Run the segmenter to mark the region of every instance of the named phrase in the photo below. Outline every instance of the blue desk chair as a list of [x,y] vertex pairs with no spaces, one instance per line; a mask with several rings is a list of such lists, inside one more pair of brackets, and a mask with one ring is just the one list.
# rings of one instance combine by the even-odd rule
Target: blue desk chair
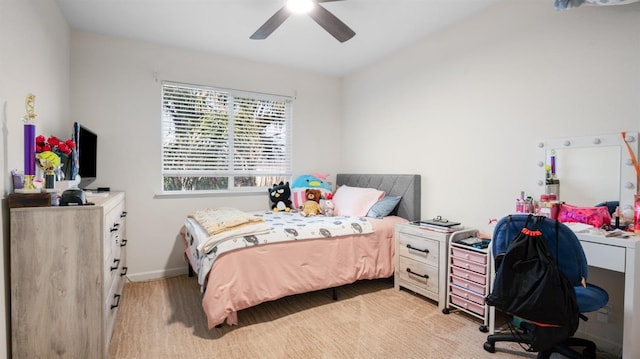
[[[587,283],[585,288],[582,284],[582,279],[586,284],[588,272],[588,266],[585,254],[577,237],[573,231],[563,224],[545,217],[539,219],[542,221],[537,228],[541,231],[553,258],[557,258],[559,268],[567,277],[574,286],[581,319],[588,320],[582,313],[595,311],[605,306],[609,299],[608,293],[600,287]],[[497,254],[506,252],[509,245],[527,223],[528,214],[517,214],[501,218],[496,225],[492,240],[492,254],[495,258]],[[556,345],[551,349],[543,352],[539,352],[537,358],[546,359],[555,351],[569,358],[595,358],[596,346],[592,341],[574,337]],[[495,353],[495,342],[514,342],[531,345],[532,341],[532,332],[536,325],[528,322],[521,322],[518,332],[506,333],[497,333],[488,336],[483,348],[488,352]],[[530,220],[527,226],[530,230],[534,228],[535,221]],[[583,351],[575,351],[575,347],[584,347]],[[498,267],[499,262],[494,261]]]

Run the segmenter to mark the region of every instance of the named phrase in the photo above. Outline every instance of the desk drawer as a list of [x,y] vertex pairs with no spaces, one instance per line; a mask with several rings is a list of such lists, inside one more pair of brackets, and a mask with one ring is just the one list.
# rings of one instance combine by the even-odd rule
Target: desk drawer
[[583,241],[580,241],[587,259],[588,265],[611,270],[624,273],[626,264],[626,251],[624,247],[615,246]]

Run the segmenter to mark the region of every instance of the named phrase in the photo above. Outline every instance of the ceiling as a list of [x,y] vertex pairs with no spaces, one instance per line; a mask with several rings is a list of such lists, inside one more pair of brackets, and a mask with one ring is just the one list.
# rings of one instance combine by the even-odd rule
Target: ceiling
[[283,6],[285,0],[57,0],[64,15],[72,29],[139,40],[250,60],[287,66],[337,76],[342,76],[376,61],[437,31],[501,0],[348,0],[321,4],[356,32],[355,37],[343,43],[337,41],[307,15],[295,15],[289,18],[265,40],[249,40],[250,36],[272,15]]

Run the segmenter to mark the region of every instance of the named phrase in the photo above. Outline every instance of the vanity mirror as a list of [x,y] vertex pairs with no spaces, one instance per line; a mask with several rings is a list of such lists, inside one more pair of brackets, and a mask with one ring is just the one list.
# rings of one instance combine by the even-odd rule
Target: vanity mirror
[[634,166],[625,142],[629,143],[633,156],[637,159],[638,151],[638,132],[627,132],[624,140],[621,133],[591,136],[551,139],[538,142],[539,158],[537,165],[540,169],[540,174],[537,183],[543,194],[546,190],[547,176],[547,169],[551,167],[553,155],[555,175],[559,182],[559,200],[578,206],[593,206],[598,203],[609,201],[619,201],[621,211],[625,217],[632,218],[634,196],[637,192],[638,181]]

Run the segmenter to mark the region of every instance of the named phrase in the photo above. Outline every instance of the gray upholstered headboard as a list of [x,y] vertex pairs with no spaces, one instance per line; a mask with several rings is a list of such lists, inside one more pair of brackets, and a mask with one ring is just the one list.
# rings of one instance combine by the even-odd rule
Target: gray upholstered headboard
[[353,187],[374,188],[381,190],[390,195],[398,195],[403,196],[398,207],[397,215],[412,221],[421,219],[421,179],[420,175],[412,174],[337,174],[336,179],[337,186],[345,185]]

